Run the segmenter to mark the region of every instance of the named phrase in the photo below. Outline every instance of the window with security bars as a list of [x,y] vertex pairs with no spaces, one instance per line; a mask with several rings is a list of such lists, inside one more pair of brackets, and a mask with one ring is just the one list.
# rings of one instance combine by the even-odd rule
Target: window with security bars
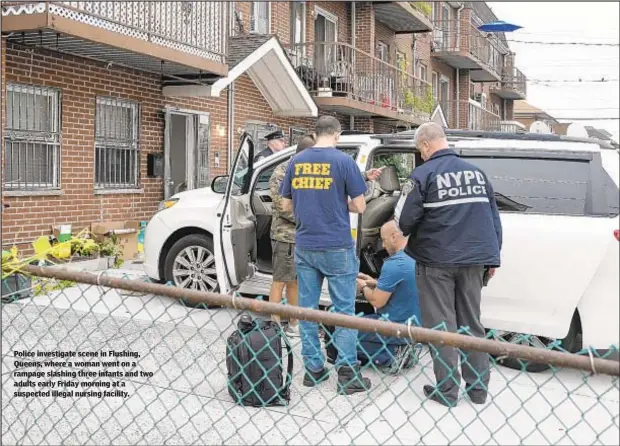
[[250,32],[261,34],[269,34],[269,2],[263,1],[255,1],[251,4],[250,27]]
[[43,190],[60,189],[61,142],[60,91],[54,88],[10,83],[6,84],[4,148],[5,152],[4,161],[5,167],[4,184],[6,190]]
[[294,127],[290,127],[289,130],[289,145],[291,146],[297,144],[299,140],[309,133],[308,132],[306,128]]
[[251,121],[247,121],[245,125],[245,131],[251,136],[253,141],[255,145],[255,149],[254,153],[255,155],[267,148],[267,144],[264,138],[268,134],[278,129],[274,124]]
[[96,104],[95,135],[95,189],[118,189],[137,188],[139,179],[139,104],[132,101],[106,97],[97,97]]

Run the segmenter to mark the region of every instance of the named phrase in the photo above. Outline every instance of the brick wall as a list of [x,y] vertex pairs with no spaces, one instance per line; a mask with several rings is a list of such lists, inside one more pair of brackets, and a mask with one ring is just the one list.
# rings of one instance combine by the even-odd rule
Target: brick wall
[[[224,90],[219,98],[166,98],[162,96],[159,76],[121,68],[106,69],[105,64],[37,49],[32,58],[24,48],[9,43],[6,53],[6,63],[2,60],[2,76],[9,82],[55,87],[61,89],[62,124],[62,145],[61,149],[62,169],[61,183],[62,195],[45,196],[39,195],[3,196],[3,201],[11,205],[2,215],[3,245],[10,246],[15,243],[24,243],[21,249],[27,248],[37,236],[50,233],[51,225],[72,224],[74,231],[78,231],[93,222],[132,219],[149,219],[164,196],[162,179],[146,177],[147,153],[163,153],[164,119],[162,110],[168,105],[186,109],[209,113],[211,121],[210,176],[225,174],[228,162],[227,94]],[[140,102],[140,191],[135,193],[94,195],[94,135],[95,101],[97,94]],[[246,120],[258,120],[277,124],[287,133],[290,125],[312,129],[314,119],[273,116],[267,103],[249,77],[243,76],[236,81],[235,100],[235,146],[238,140],[238,130],[243,128]],[[220,168],[214,168],[214,152],[219,152]],[[339,117],[344,128],[348,128],[348,117]]]
[[[468,121],[469,107],[468,103],[470,87],[470,75],[469,70],[460,70],[458,82],[459,82],[459,94],[458,103],[456,103],[454,111],[455,115],[452,122],[456,123],[456,128],[465,129],[468,127]],[[457,108],[458,108],[458,123],[456,119]]]
[[368,54],[375,55],[375,46],[376,40],[375,35],[376,31],[376,27],[374,11],[374,6],[369,2],[356,3],[355,28],[356,36],[356,48],[368,53]]

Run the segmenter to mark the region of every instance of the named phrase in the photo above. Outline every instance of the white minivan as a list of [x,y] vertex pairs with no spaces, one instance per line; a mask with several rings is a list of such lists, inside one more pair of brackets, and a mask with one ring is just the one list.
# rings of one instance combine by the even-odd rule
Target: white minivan
[[[546,346],[562,339],[564,349],[576,351],[581,344],[604,350],[619,343],[619,157],[617,151],[597,141],[546,135],[448,131],[450,146],[464,158],[483,169],[493,184],[501,214],[504,236],[501,268],[483,291],[482,320],[486,328],[496,330],[506,340]],[[228,293],[234,290],[250,295],[268,295],[271,282],[271,245],[269,237],[272,211],[268,183],[274,168],[294,155],[295,146],[253,164],[254,142],[244,134],[230,177],[214,177],[211,187],[180,193],[163,202],[147,226],[145,242],[145,269],[150,278],[193,289]],[[372,167],[387,166],[379,180],[368,183],[367,208],[363,215],[351,214],[352,237],[356,242],[362,271],[377,277],[386,254],[382,248],[378,228],[393,215],[403,181],[422,161],[414,146],[412,132],[390,135],[346,135],[341,137],[338,148],[353,157],[362,172]],[[330,305],[329,296],[325,288],[320,303]]]

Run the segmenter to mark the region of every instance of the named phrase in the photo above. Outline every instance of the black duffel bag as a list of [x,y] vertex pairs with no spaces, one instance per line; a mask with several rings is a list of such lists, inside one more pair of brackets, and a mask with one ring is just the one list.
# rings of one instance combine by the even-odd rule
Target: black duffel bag
[[[248,315],[242,315],[238,322],[238,329],[228,337],[226,351],[226,361],[228,380],[228,392],[237,404],[256,407],[287,405],[290,399],[290,387],[293,369],[293,356],[291,346],[278,323],[268,320],[253,319]],[[284,375],[282,360],[282,345],[283,341],[288,353],[286,376]]]

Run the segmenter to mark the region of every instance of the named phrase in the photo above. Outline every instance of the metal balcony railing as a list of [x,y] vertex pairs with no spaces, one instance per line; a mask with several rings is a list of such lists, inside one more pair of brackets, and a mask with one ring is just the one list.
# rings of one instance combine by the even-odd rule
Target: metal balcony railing
[[226,11],[227,5],[223,2],[183,1],[56,1],[52,2],[38,2],[2,3],[2,16],[40,13],[47,12],[100,28],[207,58],[221,63],[225,62]]
[[340,96],[389,109],[393,111],[410,113],[421,116],[429,115],[433,110],[434,104],[431,87],[429,83],[399,68],[347,44],[334,42],[314,42],[290,46],[288,50],[289,56],[299,75],[309,91],[316,96]]
[[492,111],[487,109],[478,102],[471,100],[447,101],[441,101],[441,105],[448,122],[450,128],[491,131],[500,131],[502,127],[501,124],[502,121],[500,116]]
[[468,129],[472,130],[501,131],[501,117],[497,114],[485,108],[474,101],[469,100],[468,103]]
[[512,66],[513,67],[504,67],[502,74],[502,78],[501,82],[503,88],[507,88],[521,93],[525,98],[527,91],[527,80],[525,75],[516,67]]
[[433,48],[435,52],[456,52],[465,51],[473,58],[483,65],[497,74],[501,74],[503,65],[503,52],[497,39],[494,35],[481,32],[472,23],[463,21],[451,20],[445,20],[443,21],[436,21],[433,39]]

